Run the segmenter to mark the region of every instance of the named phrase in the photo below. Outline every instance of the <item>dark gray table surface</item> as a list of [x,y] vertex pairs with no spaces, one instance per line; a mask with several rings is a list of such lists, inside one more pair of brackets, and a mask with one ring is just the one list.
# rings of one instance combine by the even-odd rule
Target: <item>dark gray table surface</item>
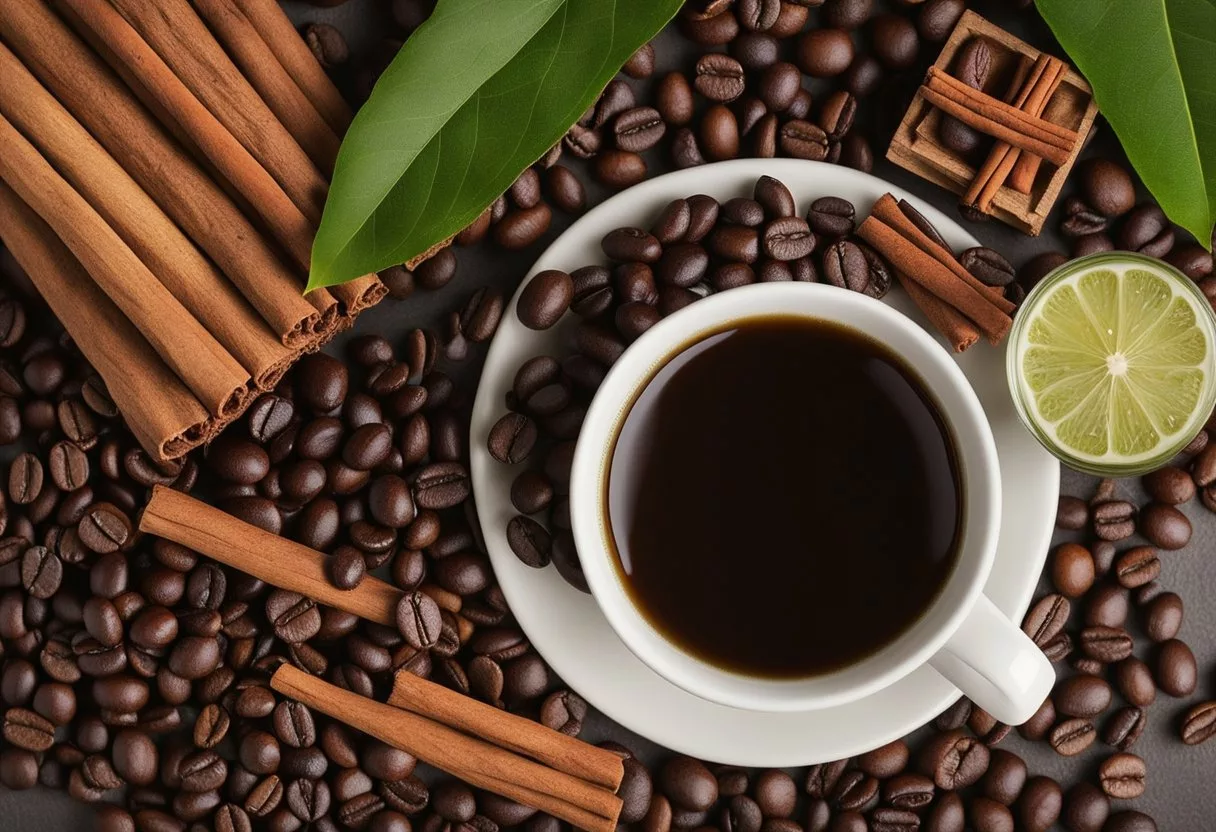
[[[1199,662],[1200,684],[1194,696],[1184,702],[1161,694],[1149,710],[1151,721],[1135,749],[1149,764],[1148,788],[1143,798],[1118,805],[1144,810],[1155,817],[1162,832],[1209,832],[1216,829],[1216,740],[1199,747],[1186,747],[1177,738],[1178,720],[1191,703],[1216,697],[1216,517],[1195,501],[1182,508],[1194,524],[1195,534],[1187,549],[1163,556],[1162,584],[1184,597],[1186,618],[1180,637],[1192,647]],[[544,246],[567,226],[571,219],[555,211],[553,226],[542,243],[527,252],[506,255],[495,249],[460,250],[457,278],[440,293],[421,293],[404,303],[388,301],[362,316],[355,332],[380,333],[392,338],[415,326],[436,326],[477,287],[488,283],[512,292]],[[63,793],[40,789],[14,794],[0,787],[0,830],[7,832],[44,832],[90,828],[90,811]],[[339,27],[347,36],[354,55],[366,54],[390,28],[386,0],[353,0],[335,9],[318,9],[297,1],[285,4],[296,21],[325,20]],[[1060,758],[1044,743],[1027,743],[1014,733],[1000,744],[1026,758],[1032,774],[1047,774],[1067,786],[1083,778],[1096,783],[1097,766],[1112,750],[1098,742],[1079,758]],[[913,71],[885,86],[878,99],[863,102],[860,116],[870,125],[876,156],[881,156],[919,78]],[[983,243],[1001,251],[1016,265],[1043,251],[1068,249],[1055,230],[1056,218],[1053,214],[1040,238],[1029,238],[997,222],[967,226]],[[1037,45],[1060,53],[1038,15],[1013,13],[1011,0],[969,3],[998,24]],[[953,215],[955,197],[880,158],[874,172]],[[664,758],[663,750],[595,714],[582,736],[593,741],[616,739],[634,749],[650,762]],[[660,36],[657,77],[671,69],[689,70],[695,58],[688,42],[668,31]],[[1085,154],[1124,159],[1110,128],[1100,121],[1097,136]],[[1097,484],[1095,479],[1064,469],[1062,492],[1088,498]],[[468,391],[479,372],[483,347],[452,372]],[[1120,481],[1120,492],[1133,500],[1145,497],[1137,481]],[[593,185],[589,191],[593,205],[606,195]],[[1138,640],[1137,655],[1148,658],[1147,640]],[[665,162],[656,154],[650,170],[667,170]]]

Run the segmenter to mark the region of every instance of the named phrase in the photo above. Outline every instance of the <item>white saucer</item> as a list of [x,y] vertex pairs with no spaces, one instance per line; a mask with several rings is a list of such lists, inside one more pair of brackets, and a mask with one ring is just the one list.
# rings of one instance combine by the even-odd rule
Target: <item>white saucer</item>
[[[569,587],[552,567],[539,570],[522,565],[507,545],[504,528],[514,513],[508,490],[517,471],[492,459],[485,447],[490,428],[505,411],[504,398],[521,363],[538,354],[565,355],[563,329],[575,320],[573,315],[547,332],[533,332],[519,323],[512,298],[487,357],[472,416],[471,445],[473,486],[486,544],[499,581],[516,618],[534,646],[562,679],[601,712],[633,731],[671,749],[707,760],[735,765],[777,767],[811,764],[857,755],[911,732],[934,717],[960,696],[958,691],[927,665],[880,692],[847,705],[809,712],[769,713],[739,710],[705,701],[665,681],[630,652],[610,628],[592,597]],[[864,213],[886,191],[908,200],[924,213],[957,251],[978,243],[950,218],[883,180],[840,166],[786,159],[745,159],[704,166],[657,177],[614,196],[575,223],[540,257],[529,276],[548,268],[570,270],[604,260],[599,243],[605,233],[624,224],[646,227],[669,200],[703,192],[722,200],[751,194],[755,180],[764,173],[780,179],[791,189],[804,216],[811,199],[828,194],[848,198]],[[1003,478],[1003,519],[999,547],[986,592],[1012,619],[1019,620],[1027,608],[1042,568],[1053,527],[1059,483],[1059,465],[1020,424],[1006,386],[1003,351],[981,342],[957,360],[976,390],[993,426]],[[927,326],[922,317],[902,291],[893,290],[885,301]]]

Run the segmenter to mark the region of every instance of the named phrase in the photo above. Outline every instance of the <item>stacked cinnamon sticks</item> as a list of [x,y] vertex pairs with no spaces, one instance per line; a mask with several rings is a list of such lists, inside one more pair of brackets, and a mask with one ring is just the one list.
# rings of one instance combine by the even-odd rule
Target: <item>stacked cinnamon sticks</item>
[[3,0],[0,11],[0,235],[90,362],[98,369],[137,438],[158,460],[172,459],[214,436],[262,391],[272,389],[296,357],[325,343],[386,292],[374,274],[330,290],[303,293],[313,244],[340,140],[353,115],[275,0]]
[[858,234],[884,256],[894,269],[900,282],[921,311],[958,352],[968,349],[983,335],[993,344],[999,344],[1011,329],[1014,304],[1004,297],[1001,288],[985,285],[966,270],[928,222],[909,205],[887,194],[875,203],[871,213],[858,229]]
[[1007,185],[1020,193],[1028,193],[1043,160],[1058,166],[1067,163],[1081,139],[1079,133],[1041,118],[1068,70],[1060,59],[1041,53],[1033,62],[1027,61],[1019,67],[1007,99],[1003,101],[971,87],[936,67],[930,68],[919,93],[927,102],[975,129],[998,139],[962,198],[961,203],[971,214],[987,215],[991,212],[993,200],[1001,188]]

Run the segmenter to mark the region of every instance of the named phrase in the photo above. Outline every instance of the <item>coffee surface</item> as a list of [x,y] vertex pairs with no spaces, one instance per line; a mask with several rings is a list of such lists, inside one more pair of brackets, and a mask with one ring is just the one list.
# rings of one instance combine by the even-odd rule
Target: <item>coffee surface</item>
[[634,401],[619,430],[608,475],[607,510],[615,550],[628,592],[653,626],[686,651],[714,665],[750,675],[788,678],[816,675],[844,667],[876,651],[908,629],[932,603],[956,564],[963,496],[953,443],[936,406],[911,370],[890,349],[856,331],[826,322],[790,316],[753,320],[690,345],[660,369]]

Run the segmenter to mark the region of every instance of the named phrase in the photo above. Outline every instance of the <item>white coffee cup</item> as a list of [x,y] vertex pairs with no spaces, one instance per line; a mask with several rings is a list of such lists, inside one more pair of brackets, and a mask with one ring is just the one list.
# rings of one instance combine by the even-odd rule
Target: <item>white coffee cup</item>
[[[1020,725],[1037,710],[1055,682],[1054,670],[1039,648],[982,593],[996,552],[1001,507],[999,463],[988,420],[972,388],[948,352],[919,325],[880,301],[825,284],[771,283],[754,285],[705,298],[662,320],[634,342],[608,373],[585,416],[573,461],[570,490],[571,525],[589,588],[613,629],[632,652],[659,674],[692,694],[727,705],[757,711],[795,711],[825,708],[865,697],[928,663],[999,721]],[[805,316],[849,327],[880,341],[904,359],[933,398],[954,439],[964,500],[961,541],[956,566],[933,603],[910,628],[876,653],[834,672],[798,679],[770,679],[743,675],[709,664],[675,645],[649,623],[626,590],[613,545],[604,495],[615,438],[635,396],[656,371],[687,346],[736,322],[775,315]]]

